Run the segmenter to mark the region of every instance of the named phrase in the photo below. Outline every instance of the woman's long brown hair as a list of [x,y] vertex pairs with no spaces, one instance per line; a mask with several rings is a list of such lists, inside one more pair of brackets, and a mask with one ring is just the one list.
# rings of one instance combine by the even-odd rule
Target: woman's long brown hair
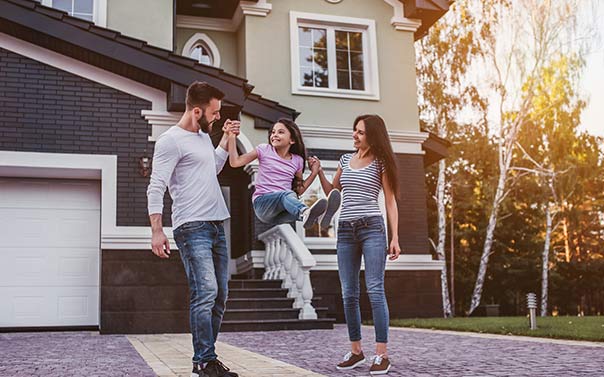
[[380,116],[373,114],[365,114],[357,117],[353,124],[353,130],[356,130],[357,125],[360,121],[364,122],[367,141],[370,147],[371,153],[384,164],[385,171],[388,181],[390,187],[396,196],[398,196],[399,189],[398,174],[394,154],[384,120]]

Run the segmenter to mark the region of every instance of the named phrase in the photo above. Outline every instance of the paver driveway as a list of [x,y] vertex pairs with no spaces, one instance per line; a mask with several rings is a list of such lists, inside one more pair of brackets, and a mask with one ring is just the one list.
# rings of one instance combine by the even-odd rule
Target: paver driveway
[[107,376],[116,377],[127,376],[140,377],[155,376],[155,374],[130,343],[126,336],[116,335],[100,335],[96,332],[44,332],[40,333],[0,333],[0,376],[4,377],[55,376],[67,377],[78,376]]
[[[388,376],[565,376],[604,376],[604,344],[578,345],[563,342],[557,343],[540,340],[526,340],[516,337],[462,335],[443,332],[391,329],[389,343],[389,353],[394,366]],[[334,330],[290,331],[273,332],[225,333],[219,336],[220,341],[271,357],[284,362],[328,376],[342,377],[357,376],[368,376],[369,363],[351,372],[343,372],[335,370],[335,365],[348,350],[347,334],[345,325],[337,325]],[[373,328],[364,326],[362,330],[364,351],[367,356],[372,356],[374,336]]]

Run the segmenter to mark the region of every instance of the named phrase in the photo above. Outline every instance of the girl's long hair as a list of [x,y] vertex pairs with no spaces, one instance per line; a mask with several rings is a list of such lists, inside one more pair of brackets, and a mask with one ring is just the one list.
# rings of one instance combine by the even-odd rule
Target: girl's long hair
[[353,124],[353,130],[356,130],[357,125],[360,121],[364,122],[367,141],[370,147],[371,152],[384,166],[385,171],[390,187],[397,197],[399,190],[398,173],[394,154],[384,120],[380,116],[373,114],[365,114],[357,117]]
[[[306,150],[300,130],[297,124],[293,121],[289,119],[285,118],[280,118],[270,129],[268,135],[268,139],[269,145],[271,144],[270,140],[273,129],[276,124],[279,123],[283,124],[289,131],[294,144],[290,145],[289,153],[295,154],[303,158],[303,163],[302,172],[304,172],[306,164],[307,156]],[[293,179],[292,185],[292,189],[297,192],[297,189],[302,182],[295,178]]]

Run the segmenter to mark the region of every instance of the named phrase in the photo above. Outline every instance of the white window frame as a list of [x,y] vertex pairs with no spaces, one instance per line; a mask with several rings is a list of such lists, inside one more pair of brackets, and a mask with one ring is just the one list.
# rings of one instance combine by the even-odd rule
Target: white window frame
[[[94,24],[100,27],[107,27],[107,0],[93,0],[93,20]],[[41,0],[41,4],[49,7],[53,7],[53,0]]]
[[201,45],[207,49],[211,55],[212,59],[212,66],[219,68],[221,63],[220,53],[218,47],[214,42],[207,34],[203,33],[196,33],[190,37],[184,45],[182,51],[181,55],[190,58],[193,51],[197,46]]
[[[374,100],[379,100],[379,81],[376,26],[375,20],[367,19],[318,14],[290,11],[290,36],[291,58],[291,86],[292,94],[329,97]],[[298,27],[322,28],[327,30],[327,41],[329,88],[308,87],[300,85],[299,44]],[[362,32],[363,50],[363,65],[365,84],[365,90],[337,89],[335,30],[355,32]]]

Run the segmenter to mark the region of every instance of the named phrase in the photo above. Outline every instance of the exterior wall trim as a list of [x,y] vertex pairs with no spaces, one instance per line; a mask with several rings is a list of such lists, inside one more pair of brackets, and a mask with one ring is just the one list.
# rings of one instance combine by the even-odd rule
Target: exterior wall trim
[[[352,130],[350,129],[325,127],[316,125],[300,125],[300,129],[303,135],[307,148],[322,149],[348,150],[352,150]],[[428,138],[429,134],[425,132],[401,131],[389,131],[391,142],[395,153],[412,154],[424,154],[422,147],[422,143]]]
[[[386,271],[441,271],[445,265],[445,261],[433,260],[431,255],[419,254],[401,254],[396,261],[387,261],[386,266]],[[252,250],[236,260],[237,274],[244,273],[252,269],[264,269],[264,250]],[[317,264],[310,271],[338,271],[337,259],[337,255],[323,255],[313,254]],[[361,269],[364,270],[364,261],[361,265]]]
[[245,16],[254,16],[265,17],[272,11],[272,5],[266,0],[260,0],[256,2],[250,1],[241,1],[238,8],[231,19],[220,19],[216,18],[181,15],[176,15],[176,27],[193,29],[232,32],[237,31],[241,22]]
[[398,0],[384,0],[385,2],[393,7],[394,14],[390,21],[395,30],[399,31],[416,32],[421,26],[422,22],[418,19],[409,19],[404,16],[404,5]]

